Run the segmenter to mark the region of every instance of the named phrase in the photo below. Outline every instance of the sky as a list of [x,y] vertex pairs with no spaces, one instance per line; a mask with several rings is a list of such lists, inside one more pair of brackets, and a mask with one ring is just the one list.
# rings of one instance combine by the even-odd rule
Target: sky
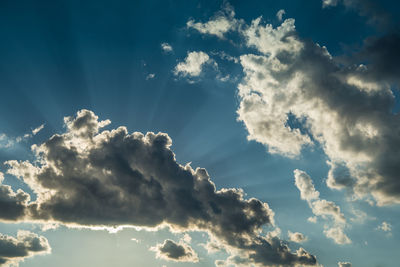
[[0,266],[20,267],[87,266],[109,267],[146,266],[173,267],[186,266],[369,267],[396,267],[400,238],[400,122],[399,111],[400,57],[399,6],[396,1],[358,0],[315,0],[147,1],[6,1],[0,2],[0,102]]

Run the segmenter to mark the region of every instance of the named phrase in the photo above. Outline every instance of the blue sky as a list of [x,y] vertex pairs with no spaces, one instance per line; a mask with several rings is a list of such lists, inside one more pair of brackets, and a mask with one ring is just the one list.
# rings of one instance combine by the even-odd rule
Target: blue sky
[[[45,1],[3,1],[0,5],[1,41],[0,46],[0,183],[0,265],[40,266],[327,266],[393,267],[398,264],[395,257],[400,234],[399,215],[400,194],[399,165],[400,126],[398,92],[400,68],[398,19],[400,8],[394,1],[322,0],[300,1]],[[202,184],[215,185],[216,190],[204,189]],[[206,168],[207,175],[195,168]],[[216,252],[209,248],[212,244],[218,247]],[[19,251],[10,254],[10,247]]]

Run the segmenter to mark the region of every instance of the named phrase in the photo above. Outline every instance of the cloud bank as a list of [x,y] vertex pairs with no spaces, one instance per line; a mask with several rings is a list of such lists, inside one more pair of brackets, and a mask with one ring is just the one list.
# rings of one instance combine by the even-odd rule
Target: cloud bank
[[73,117],[64,118],[66,132],[54,135],[44,143],[33,147],[38,164],[25,161],[7,161],[8,173],[21,179],[33,190],[37,197],[35,201],[30,201],[28,195],[20,190],[16,194],[4,184],[0,206],[13,205],[14,214],[2,214],[4,220],[48,222],[54,222],[77,227],[93,227],[136,226],[153,228],[165,225],[177,231],[197,230],[205,231],[222,245],[233,258],[259,266],[280,265],[284,266],[305,265],[316,265],[316,257],[301,249],[294,253],[278,238],[262,235],[263,227],[273,224],[274,214],[267,204],[253,198],[245,199],[241,189],[216,189],[206,170],[201,168],[193,169],[188,165],[182,166],[176,162],[174,154],[170,149],[172,142],[167,134],[149,132],[145,134],[137,132],[129,134],[126,128],[122,126],[112,130],[99,130],[111,123],[109,120],[99,121],[97,116],[90,110],[81,110]]
[[390,87],[390,82],[397,81],[397,66],[390,72],[385,72],[382,55],[390,58],[388,51],[393,51],[396,59],[396,35],[367,40],[364,49],[352,59],[369,59],[370,64],[366,65],[359,64],[347,66],[339,65],[329,53],[327,48],[300,38],[295,28],[295,19],[286,19],[277,27],[263,23],[261,16],[247,25],[243,22],[237,31],[242,37],[246,46],[257,52],[240,55],[240,63],[243,67],[244,77],[238,86],[240,102],[237,112],[239,121],[243,122],[248,132],[248,139],[264,144],[270,153],[275,153],[290,157],[298,157],[305,147],[321,146],[329,160],[330,169],[327,185],[334,189],[347,189],[355,199],[374,199],[378,205],[386,205],[400,203],[400,183],[398,177],[400,163],[399,144],[400,116],[393,112],[395,99]]

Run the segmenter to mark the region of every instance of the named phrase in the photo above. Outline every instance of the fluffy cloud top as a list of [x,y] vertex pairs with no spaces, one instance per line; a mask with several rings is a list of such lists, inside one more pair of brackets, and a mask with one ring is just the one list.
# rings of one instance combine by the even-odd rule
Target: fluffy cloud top
[[298,232],[294,232],[288,231],[288,236],[290,241],[297,243],[302,243],[307,241],[309,239],[303,234]]
[[120,226],[126,225],[148,227],[167,225],[176,230],[196,230],[205,231],[216,240],[235,258],[244,260],[257,266],[274,265],[290,266],[298,264],[316,265],[316,258],[302,249],[294,253],[278,238],[262,235],[263,227],[273,224],[273,213],[267,204],[253,198],[245,199],[242,191],[238,189],[216,189],[206,170],[199,168],[195,170],[188,165],[182,166],[176,162],[175,157],[170,148],[172,142],[167,134],[150,132],[146,134],[135,132],[130,135],[125,127],[100,131],[102,127],[108,125],[110,121],[99,121],[97,116],[89,110],[80,110],[76,117],[65,117],[66,132],[54,135],[44,143],[33,147],[39,163],[8,161],[8,173],[19,177],[34,191],[37,197],[36,201],[29,201],[28,195],[21,191],[15,193],[7,186],[2,186],[0,206],[13,205],[14,214],[1,213],[4,220],[22,220],[55,222],[68,225],[89,227]]
[[352,267],[352,264],[349,262],[338,262],[338,267]]
[[368,198],[371,194],[379,205],[400,203],[400,183],[398,178],[400,154],[397,148],[400,143],[400,137],[397,133],[400,128],[400,116],[392,112],[394,105],[394,96],[387,82],[377,79],[378,75],[374,75],[380,68],[376,65],[343,67],[337,64],[325,47],[299,38],[295,28],[293,19],[288,19],[276,28],[269,24],[264,25],[260,17],[247,26],[243,25],[240,31],[246,41],[246,45],[256,49],[260,54],[244,54],[239,58],[245,75],[238,87],[240,99],[238,119],[243,122],[249,133],[248,138],[266,145],[270,153],[277,153],[291,157],[299,156],[305,146],[320,145],[330,160],[331,170],[327,185],[336,189],[346,188],[353,193],[355,198]]
[[178,63],[174,70],[174,74],[177,75],[187,76],[192,77],[198,76],[201,74],[204,64],[205,64],[210,61],[210,57],[204,52],[200,51],[198,52],[194,51],[192,52],[188,52],[187,56],[183,62]]
[[27,231],[19,230],[16,238],[11,236],[0,234],[0,266],[18,266],[18,263],[26,258],[31,257],[37,255],[50,253],[51,249],[47,239],[43,237]]
[[178,243],[175,242],[171,240],[167,239],[161,244],[157,244],[157,246],[151,248],[151,250],[155,251],[157,254],[157,258],[163,259],[168,261],[187,262],[196,262],[200,261],[195,251],[188,245],[182,242]]

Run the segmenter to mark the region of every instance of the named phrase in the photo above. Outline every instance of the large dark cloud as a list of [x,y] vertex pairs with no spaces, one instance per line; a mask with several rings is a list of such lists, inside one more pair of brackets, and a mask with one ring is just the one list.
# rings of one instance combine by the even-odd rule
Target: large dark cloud
[[53,135],[48,141],[34,148],[39,163],[34,165],[29,162],[8,161],[9,173],[21,178],[33,189],[37,196],[37,200],[26,204],[24,220],[48,221],[81,226],[114,226],[129,225],[147,227],[166,225],[178,230],[197,230],[206,231],[215,238],[233,254],[237,254],[260,266],[271,265],[293,266],[297,264],[316,265],[316,258],[302,250],[293,254],[283,242],[260,235],[264,226],[273,224],[273,213],[267,204],[253,198],[244,199],[242,190],[235,189],[216,189],[205,169],[193,169],[188,165],[183,167],[177,163],[170,147],[172,143],[167,134],[150,132],[146,134],[135,132],[129,135],[126,128],[122,127],[109,131],[98,131],[110,121],[98,121],[98,117],[91,111],[81,109],[75,117],[65,117],[66,133]]
[[400,52],[398,48],[400,47],[400,31],[393,31],[391,32],[379,37],[370,37],[366,39],[360,52],[353,55],[357,61],[367,62],[368,66],[365,71],[366,75],[366,78],[394,83],[398,86],[400,81]]
[[41,254],[45,254],[49,253],[51,249],[48,242],[46,238],[27,231],[19,231],[16,238],[11,236],[0,234],[0,266],[18,266],[18,263],[28,257]]

